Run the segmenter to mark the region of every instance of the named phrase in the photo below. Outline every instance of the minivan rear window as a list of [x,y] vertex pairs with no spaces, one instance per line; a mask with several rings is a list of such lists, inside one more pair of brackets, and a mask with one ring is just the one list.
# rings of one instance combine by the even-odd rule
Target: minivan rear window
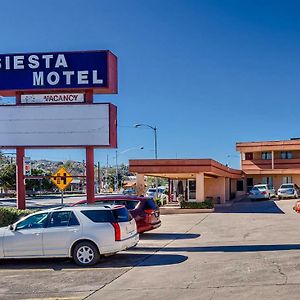
[[157,206],[154,201],[155,200],[149,199],[148,199],[145,204],[144,209],[148,209],[157,210],[158,207]]
[[141,201],[135,200],[115,200],[115,204],[124,205],[128,210],[132,210],[135,209],[140,202]]

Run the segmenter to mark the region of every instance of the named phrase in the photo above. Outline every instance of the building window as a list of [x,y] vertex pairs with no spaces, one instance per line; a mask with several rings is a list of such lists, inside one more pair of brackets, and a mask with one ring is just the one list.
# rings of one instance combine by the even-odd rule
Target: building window
[[284,176],[282,179],[282,183],[285,184],[292,183],[292,177],[290,176]]
[[245,153],[245,160],[253,160],[253,153]]
[[267,185],[273,186],[273,178],[271,177],[263,177],[262,180],[263,185],[264,184],[269,184]]
[[281,154],[281,159],[291,159],[292,157],[292,152],[288,151],[282,151]]
[[272,159],[272,153],[270,152],[262,152],[261,157],[263,160],[268,160]]

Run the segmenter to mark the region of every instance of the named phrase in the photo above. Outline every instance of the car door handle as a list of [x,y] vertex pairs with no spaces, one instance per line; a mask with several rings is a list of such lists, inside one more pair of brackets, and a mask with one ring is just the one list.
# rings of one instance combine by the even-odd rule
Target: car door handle
[[39,236],[40,234],[41,233],[36,233],[35,235]]

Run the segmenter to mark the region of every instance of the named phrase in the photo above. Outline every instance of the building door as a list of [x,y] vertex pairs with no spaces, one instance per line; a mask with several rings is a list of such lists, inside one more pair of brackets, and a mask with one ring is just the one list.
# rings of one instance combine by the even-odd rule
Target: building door
[[188,182],[188,201],[196,201],[196,180],[193,180],[189,179]]
[[252,189],[253,185],[253,178],[247,178],[247,190],[248,192]]

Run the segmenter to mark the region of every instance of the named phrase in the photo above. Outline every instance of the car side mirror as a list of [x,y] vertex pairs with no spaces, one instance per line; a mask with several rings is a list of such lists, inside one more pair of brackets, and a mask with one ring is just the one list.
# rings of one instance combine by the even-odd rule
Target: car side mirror
[[15,226],[12,224],[11,223],[8,227],[9,230],[14,231],[15,231]]

